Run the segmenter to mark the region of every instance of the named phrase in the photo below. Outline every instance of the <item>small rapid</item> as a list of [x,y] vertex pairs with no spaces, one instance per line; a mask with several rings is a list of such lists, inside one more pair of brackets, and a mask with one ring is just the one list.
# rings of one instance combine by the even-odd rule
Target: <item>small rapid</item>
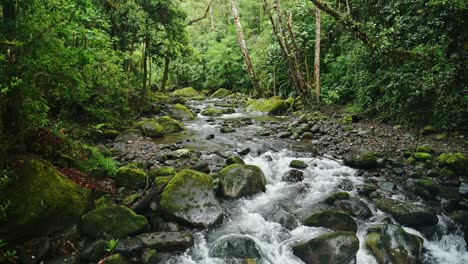
[[[309,153],[296,151],[291,145],[302,143],[260,139],[254,135],[270,122],[283,121],[271,119],[245,127],[232,134],[222,134],[218,133],[219,121],[234,120],[245,118],[263,118],[259,113],[250,114],[236,108],[237,113],[224,115],[215,119],[199,116],[196,120],[187,122],[186,126],[192,136],[198,139],[183,143],[189,147],[208,147],[212,150],[229,151],[234,149],[248,147],[254,150],[268,150],[266,151],[253,151],[244,157],[245,164],[260,166],[265,175],[267,182],[266,191],[250,197],[233,200],[224,200],[222,204],[224,211],[224,220],[221,225],[194,233],[195,245],[190,249],[170,259],[169,264],[200,264],[247,263],[240,261],[228,261],[212,257],[210,252],[217,241],[227,238],[246,238],[254,242],[262,257],[255,263],[264,264],[299,264],[304,263],[293,254],[293,246],[330,232],[326,228],[305,226],[301,224],[307,215],[323,206],[321,202],[336,191],[347,191],[353,197],[358,197],[369,206],[373,216],[366,220],[357,219],[358,228],[359,248],[356,258],[357,264],[377,264],[376,260],[366,248],[365,239],[367,228],[376,224],[387,223],[389,215],[375,208],[373,204],[358,194],[356,186],[364,184],[364,178],[357,176],[355,169],[342,165],[340,161],[320,157],[316,157]],[[441,214],[434,237],[428,238],[412,228],[404,227],[405,231],[424,238],[425,253],[422,261],[426,264],[453,264],[468,263],[468,254],[461,229],[447,217]],[[281,177],[290,169],[289,165],[292,160],[301,160],[309,166],[304,171],[304,180],[297,183],[284,182]],[[202,109],[214,102],[206,102],[195,106]],[[209,133],[217,136],[212,140],[204,140]]]

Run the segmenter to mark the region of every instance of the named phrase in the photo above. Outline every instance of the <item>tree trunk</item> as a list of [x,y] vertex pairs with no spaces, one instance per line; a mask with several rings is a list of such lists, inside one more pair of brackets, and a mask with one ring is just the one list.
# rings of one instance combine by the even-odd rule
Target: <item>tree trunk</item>
[[321,12],[319,8],[316,8],[315,19],[316,17],[315,34],[315,50],[314,69],[315,89],[316,97],[317,101],[320,101],[321,92],[320,83],[320,59],[321,37]]
[[248,52],[247,47],[242,28],[235,0],[230,0],[232,12],[233,14],[235,24],[237,31],[237,35],[240,46],[242,53],[247,69],[249,75],[253,86],[256,92],[257,96],[261,97],[262,96],[262,92],[260,88],[256,73],[251,61],[250,56]]
[[145,42],[143,46],[143,85],[141,93],[141,99],[144,100],[146,95],[148,71],[148,64],[147,62],[148,58],[148,54],[147,50],[149,43],[149,36],[146,36],[145,38]]
[[213,8],[211,4],[210,7],[210,22],[211,30],[214,31],[215,29],[215,22],[213,12]]
[[168,55],[167,57],[166,55],[165,59],[165,63],[163,75],[161,85],[161,92],[165,92],[166,87],[168,78],[169,68],[171,60]]

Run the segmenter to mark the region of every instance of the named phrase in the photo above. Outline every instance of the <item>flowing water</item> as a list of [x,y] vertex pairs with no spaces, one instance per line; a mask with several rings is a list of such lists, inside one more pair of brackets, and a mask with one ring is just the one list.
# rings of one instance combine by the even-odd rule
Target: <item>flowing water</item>
[[[340,162],[322,157],[315,157],[305,151],[309,147],[302,142],[264,137],[257,137],[256,134],[272,123],[285,121],[284,118],[271,117],[256,113],[247,113],[239,108],[235,114],[225,115],[212,119],[199,115],[195,120],[186,122],[188,133],[184,137],[193,139],[184,143],[184,146],[206,150],[227,152],[248,147],[253,151],[243,158],[247,164],[259,166],[263,171],[267,180],[266,192],[247,198],[223,201],[225,212],[224,222],[219,226],[195,233],[195,246],[180,255],[172,257],[169,264],[209,264],[228,263],[222,259],[210,258],[209,251],[215,241],[228,237],[247,237],[255,241],[263,259],[256,263],[273,264],[298,264],[303,262],[292,254],[291,245],[307,241],[330,231],[324,228],[308,227],[300,224],[308,212],[321,206],[320,203],[323,199],[341,189],[349,190],[350,186],[356,186],[362,183],[364,179],[357,176],[354,169],[344,166]],[[435,237],[427,238],[414,229],[404,227],[405,231],[424,237],[425,252],[423,263],[432,264],[440,263],[449,264],[468,263],[468,255],[462,232],[448,217],[440,215]],[[372,264],[377,262],[364,247],[365,228],[373,224],[381,223],[389,215],[377,209],[363,197],[359,197],[368,204],[374,216],[365,221],[357,219],[360,245],[356,260],[358,264]],[[289,162],[294,159],[302,160],[309,165],[304,171],[304,180],[299,183],[288,183],[281,180],[282,175],[289,170]],[[255,120],[254,124],[238,128],[235,133],[227,134],[219,133],[220,122],[235,122],[247,117]],[[294,216],[292,226],[289,230],[268,217],[278,211],[286,212]],[[204,102],[192,102],[192,107],[200,110],[219,101],[206,101]],[[180,136],[173,138],[167,138],[164,143],[180,140]],[[355,187],[351,187],[350,196],[358,196]],[[214,133],[215,139],[205,140],[206,136]],[[403,194],[392,198],[405,199]]]

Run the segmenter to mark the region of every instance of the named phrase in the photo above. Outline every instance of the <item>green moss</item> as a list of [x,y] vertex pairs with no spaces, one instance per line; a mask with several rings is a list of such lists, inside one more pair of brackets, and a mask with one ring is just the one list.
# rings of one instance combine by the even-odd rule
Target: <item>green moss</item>
[[130,195],[125,198],[124,199],[122,202],[123,205],[128,206],[132,205],[133,203],[141,197],[141,194],[140,193],[137,193]]
[[151,179],[155,179],[156,177],[167,176],[174,176],[176,173],[176,171],[174,167],[161,167],[159,168],[150,170],[148,173],[148,174]]
[[450,153],[442,153],[437,159],[437,161],[441,167],[444,167],[453,170],[453,171],[464,172],[468,170],[468,157],[464,154],[459,152],[455,153],[454,152]]
[[120,187],[125,187],[127,188],[136,190],[137,189],[143,188],[146,186],[147,182],[147,176],[145,172],[140,169],[125,166],[120,168],[119,169],[115,177],[116,184]]
[[187,87],[185,88],[179,89],[174,91],[172,94],[173,96],[182,97],[187,97],[187,98],[191,97],[195,97],[200,95],[198,91],[191,87]]
[[308,167],[308,166],[304,161],[298,160],[293,160],[291,161],[289,166],[292,168],[300,169],[304,169]]
[[414,190],[415,194],[416,194],[425,199],[434,199],[436,195],[437,195],[439,191],[439,187],[437,183],[431,180],[427,179],[420,179],[416,181]]
[[438,223],[438,219],[435,213],[428,208],[424,206],[408,202],[401,202],[394,200],[386,198],[379,198],[374,200],[375,205],[381,210],[390,213],[399,223],[413,227],[417,229],[426,226],[434,225]]
[[154,183],[156,187],[163,186],[163,185],[168,183],[171,180],[172,176],[159,176],[154,179]]
[[442,134],[437,134],[436,136],[436,140],[444,140],[448,137],[446,133],[440,133]]
[[141,132],[142,134],[146,136],[155,138],[159,138],[163,137],[164,133],[164,128],[157,121],[153,120],[145,120],[137,123],[136,126]]
[[95,209],[108,207],[115,206],[115,202],[113,200],[110,195],[104,195],[95,201]]
[[269,99],[249,100],[247,109],[248,111],[252,111],[265,112],[271,115],[280,115],[286,113],[289,107],[288,106],[283,99],[271,98]]
[[377,161],[377,154],[373,152],[367,151],[365,151],[358,156],[351,158],[353,159],[345,160],[345,164],[350,166],[353,167],[363,169],[370,169],[377,168],[379,165]]
[[219,89],[211,95],[211,98],[223,98],[228,96],[232,94],[232,92],[226,89],[222,88]]
[[156,250],[152,249],[148,249],[144,251],[141,257],[141,260],[142,264],[149,264],[158,263],[158,254]]
[[342,119],[341,123],[345,125],[348,125],[353,123],[353,119],[352,115],[348,115],[346,116]]
[[208,107],[203,111],[202,112],[201,114],[205,116],[221,116],[223,115],[222,111],[216,108],[210,106]]
[[428,153],[434,153],[434,151],[430,146],[426,145],[422,145],[417,147],[417,152]]
[[348,231],[357,232],[357,225],[353,218],[348,214],[340,211],[334,210],[324,210],[313,214],[306,219],[304,225],[309,226],[320,226],[329,228],[338,231]]
[[266,180],[262,170],[258,167],[253,165],[236,164],[232,164],[224,168],[218,173],[216,177],[220,179],[220,191],[224,197],[233,198],[243,197],[245,196],[252,195],[259,192],[266,192]]
[[350,198],[350,196],[348,192],[338,192],[328,197],[324,200],[324,203],[331,205],[337,200],[345,200]]
[[415,160],[420,161],[428,161],[432,160],[432,155],[428,153],[421,152],[417,152],[413,154],[413,158],[414,156]]
[[291,109],[294,105],[295,101],[294,98],[290,97],[285,100],[284,101],[288,107],[289,108]]
[[244,160],[240,157],[236,155],[232,155],[234,156],[230,156],[226,159],[226,163],[227,165],[238,164],[245,164]]
[[194,117],[193,113],[185,106],[181,104],[175,104],[171,113],[171,117],[177,120],[185,121],[189,120],[192,120]]
[[79,218],[87,209],[90,191],[79,186],[62,175],[51,165],[45,162],[38,160],[31,160],[24,163],[16,174],[17,178],[10,183],[7,189],[1,191],[0,200],[0,204],[4,204],[9,201],[10,206],[6,212],[6,221],[0,224],[0,237],[7,239],[20,239],[24,238],[44,235],[70,224],[77,222]]
[[429,125],[427,126],[426,126],[422,129],[421,129],[420,133],[423,135],[427,135],[432,134],[437,132],[437,131],[433,126]]
[[179,122],[173,119],[168,116],[164,116],[158,119],[158,123],[163,127],[163,133],[166,134],[175,133],[179,132],[184,131],[184,126]]
[[113,207],[107,207],[94,210],[82,216],[81,221],[81,229],[85,234],[94,238],[123,238],[130,235],[136,234],[144,230],[148,225],[147,219],[143,216],[137,214],[125,206],[115,206]]

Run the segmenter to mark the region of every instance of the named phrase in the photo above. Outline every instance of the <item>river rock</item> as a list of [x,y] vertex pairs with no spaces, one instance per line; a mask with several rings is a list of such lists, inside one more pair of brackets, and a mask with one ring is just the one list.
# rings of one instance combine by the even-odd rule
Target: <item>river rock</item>
[[302,171],[294,169],[288,171],[282,176],[282,180],[288,182],[299,182],[303,180],[304,178],[304,174]]
[[186,169],[178,173],[169,181],[167,186],[164,190],[160,203],[161,210],[165,213],[168,218],[173,218],[182,223],[191,225],[195,227],[206,228],[221,222],[223,215],[223,210],[213,193],[213,181],[211,177],[201,172]]
[[299,169],[305,169],[309,166],[303,161],[299,160],[293,160],[291,161],[289,166],[292,168]]
[[221,110],[210,106],[208,107],[201,112],[202,115],[205,116],[222,116],[223,114]]
[[184,250],[193,246],[194,243],[192,234],[189,232],[156,232],[152,233],[140,234],[137,238],[141,240],[146,247],[158,250],[159,251],[173,251]]
[[144,120],[139,122],[136,124],[136,128],[138,128],[144,136],[155,138],[160,138],[164,136],[164,130],[163,126],[159,124],[156,120],[152,119],[147,119],[149,120]]
[[143,251],[141,258],[141,260],[140,260],[142,264],[156,264],[160,263],[158,257],[158,253],[156,250],[152,249],[147,249]]
[[420,205],[408,202],[402,202],[386,198],[379,198],[374,200],[375,205],[381,210],[391,214],[393,218],[401,224],[409,226],[421,231],[427,227],[436,225],[438,222],[438,218],[436,214],[429,208],[423,205]]
[[284,100],[274,97],[273,97],[269,99],[265,99],[251,100],[247,103],[247,110],[250,111],[254,111],[265,112],[269,114],[270,115],[280,115],[286,113],[289,107],[288,106],[284,101]]
[[189,98],[193,98],[199,96],[200,94],[198,91],[191,87],[185,87],[187,88],[178,89],[173,92],[172,95],[176,97]]
[[304,225],[309,226],[320,226],[328,228],[337,231],[348,231],[357,232],[357,224],[355,220],[348,214],[341,211],[333,210],[325,210],[314,213],[305,219]]
[[379,225],[368,228],[366,237],[365,238],[365,244],[367,248],[373,255],[379,264],[394,263],[419,263],[422,257],[423,243],[423,239],[415,235],[408,233],[400,226],[389,224]]
[[415,182],[414,191],[414,193],[425,199],[435,199],[435,198],[439,192],[439,187],[437,183],[436,182],[429,179],[420,179]]
[[148,178],[146,173],[143,171],[137,168],[133,168],[125,166],[118,169],[116,176],[114,178],[116,182],[117,186],[135,190],[143,188],[147,185]]
[[223,259],[224,260],[231,260],[236,259],[240,260],[247,259],[261,259],[262,256],[255,242],[250,238],[245,236],[231,235],[227,235],[229,236],[222,237],[216,240],[213,245],[209,252],[210,257]]
[[104,239],[100,239],[95,241],[94,241],[89,244],[84,248],[81,250],[80,255],[80,259],[83,260],[93,262],[98,262],[106,253],[107,243]]
[[224,197],[233,198],[237,198],[252,195],[259,192],[266,192],[266,180],[264,175],[262,171],[259,167],[252,165],[234,164],[224,168],[218,173],[217,178],[219,178],[219,190]]
[[468,156],[462,153],[458,152],[459,153],[450,152],[448,153],[443,153],[437,158],[437,162],[438,162],[440,166],[459,173],[467,173],[468,171]]
[[127,129],[120,133],[115,139],[115,141],[119,142],[123,142],[134,141],[140,139],[142,136],[142,134],[140,130],[138,129]]
[[81,228],[84,234],[94,238],[123,238],[127,236],[141,232],[148,226],[148,220],[143,216],[137,214],[125,206],[115,206],[111,207],[106,207],[93,210],[82,216],[81,221]]
[[135,256],[143,249],[144,245],[143,241],[139,238],[135,237],[136,238],[123,239],[119,240],[117,244],[114,249],[114,252],[117,253],[124,255],[122,256],[130,257]]
[[10,177],[11,181],[6,189],[0,191],[0,205],[9,204],[8,210],[4,211],[6,218],[0,225],[0,236],[4,239],[14,238],[15,240],[37,236],[46,235],[52,232],[79,221],[81,215],[85,213],[88,206],[90,192],[68,179],[59,172],[50,164],[40,160],[30,160],[22,164],[16,174],[16,177]]
[[184,127],[179,121],[173,119],[168,116],[164,116],[160,118],[156,121],[163,127],[163,133],[166,134],[175,133],[179,132],[184,131],[185,128]]
[[379,163],[377,162],[377,158],[376,153],[367,151],[364,152],[363,151],[360,155],[350,158],[345,158],[344,161],[345,165],[355,168],[362,169],[373,169],[379,167]]
[[224,126],[220,128],[220,132],[225,134],[228,133],[232,133],[236,131],[235,129],[230,127]]
[[170,116],[172,118],[181,121],[185,121],[192,120],[194,117],[193,113],[185,106],[181,104],[175,104],[173,108],[172,109]]
[[348,192],[337,192],[333,194],[326,198],[323,202],[327,204],[332,205],[338,200],[345,200],[350,198],[350,196]]
[[272,212],[270,212],[263,214],[264,218],[269,221],[275,222],[281,224],[281,226],[288,230],[293,230],[300,225],[299,224],[299,223],[295,216],[281,208],[278,208]]
[[231,156],[230,156],[226,159],[226,163],[227,165],[238,164],[245,164],[244,160],[240,157],[235,155]]
[[293,247],[293,253],[307,264],[328,264],[332,263],[347,264],[352,263],[355,259],[359,246],[359,240],[355,234],[351,232],[332,232],[313,239],[312,239],[307,242],[297,245]]
[[174,176],[176,173],[176,169],[173,167],[170,166],[166,167],[161,167],[153,169],[152,169],[148,172],[148,176],[152,179],[154,179],[157,177],[161,177]]
[[340,210],[344,211],[353,216],[356,217],[363,219],[367,219],[372,216],[372,212],[367,204],[362,201],[361,199],[354,197],[349,199],[343,200],[339,200],[335,202],[335,206]]
[[232,94],[232,92],[231,91],[224,88],[220,88],[211,95],[210,98],[224,98]]

